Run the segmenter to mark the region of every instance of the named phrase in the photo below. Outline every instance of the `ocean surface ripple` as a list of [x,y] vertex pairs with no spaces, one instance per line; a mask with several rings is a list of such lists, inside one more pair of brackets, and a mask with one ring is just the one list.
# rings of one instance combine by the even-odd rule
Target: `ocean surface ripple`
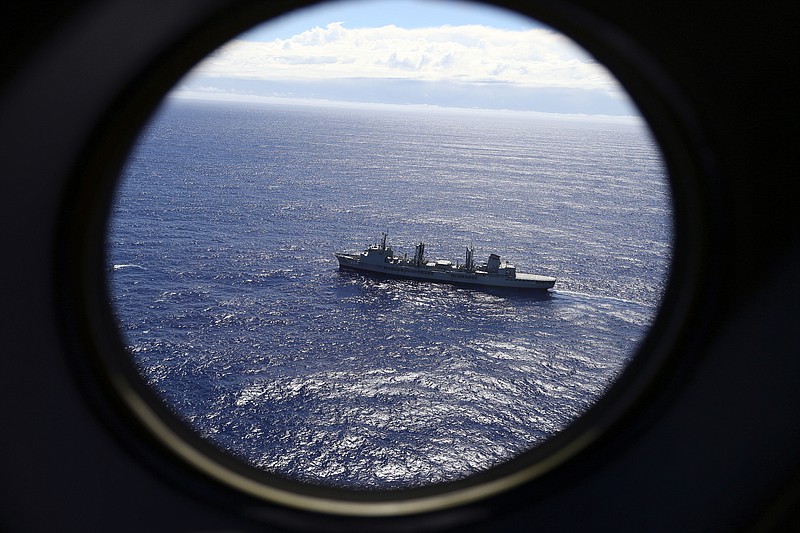
[[[624,370],[657,312],[671,256],[671,209],[661,157],[643,125],[460,113],[207,103],[169,100],[143,134],[127,162],[112,213],[107,248],[111,301],[130,354],[142,376],[180,418],[215,445],[264,470],[305,482],[383,491],[457,479],[501,463],[557,434],[594,403]],[[495,251],[524,271],[559,277],[554,291],[533,296],[370,277],[338,270],[333,251],[363,249],[387,229],[396,251],[412,253],[415,242],[425,240],[430,258],[461,260],[465,245],[473,244],[480,261]]]

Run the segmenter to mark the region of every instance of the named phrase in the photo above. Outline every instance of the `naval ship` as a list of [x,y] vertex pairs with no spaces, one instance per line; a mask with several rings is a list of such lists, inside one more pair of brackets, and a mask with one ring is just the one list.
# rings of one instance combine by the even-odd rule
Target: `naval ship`
[[395,256],[391,246],[387,244],[387,234],[383,233],[380,244],[373,244],[362,252],[338,252],[334,254],[338,260],[340,269],[348,269],[401,278],[479,287],[500,287],[504,288],[546,290],[552,288],[556,281],[555,277],[544,276],[517,272],[515,266],[506,262],[501,262],[499,255],[491,253],[486,263],[476,263],[473,258],[474,251],[472,245],[466,248],[465,260],[463,264],[454,264],[447,260],[428,260],[425,256],[425,245],[422,241],[416,245],[413,258]]

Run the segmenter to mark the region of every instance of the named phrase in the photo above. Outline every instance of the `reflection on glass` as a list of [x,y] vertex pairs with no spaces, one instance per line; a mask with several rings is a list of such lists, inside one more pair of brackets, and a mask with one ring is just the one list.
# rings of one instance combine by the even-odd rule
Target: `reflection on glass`
[[[199,434],[255,466],[296,480],[357,489],[396,489],[458,479],[503,462],[558,433],[597,400],[624,369],[657,312],[671,255],[671,210],[662,158],[640,117],[552,115],[546,107],[529,112],[463,108],[472,90],[477,107],[488,107],[486,84],[407,78],[388,98],[399,98],[403,87],[431,86],[430,107],[290,100],[275,97],[277,86],[305,98],[313,85],[309,81],[236,79],[222,51],[197,70],[165,103],[141,136],[124,169],[111,215],[107,252],[112,303],[125,343],[144,380]],[[415,243],[424,240],[432,257],[456,260],[471,243],[478,259],[498,250],[521,269],[558,277],[554,290],[536,295],[482,291],[455,286],[376,278],[338,270],[334,251],[362,249],[388,229],[395,251],[413,255]],[[319,65],[334,64],[344,51],[322,45],[348,38],[345,24],[282,38],[281,47],[315,46]],[[562,56],[565,38],[537,25],[550,40],[541,45],[530,33],[501,27],[483,41],[462,41],[476,50],[501,44],[499,34],[530,50],[555,41]],[[514,108],[543,89],[524,85],[493,91],[496,107]],[[582,90],[580,114],[601,91],[588,87],[551,89],[556,108]],[[631,113],[611,86],[605,115]],[[453,108],[438,100],[447,87],[460,87]],[[349,79],[321,76],[334,88],[358,86]],[[575,61],[608,76],[577,50]],[[272,40],[262,62],[278,64]],[[245,45],[239,63],[263,46]],[[431,40],[430,62],[448,56],[437,55]],[[531,71],[544,68],[530,60]]]

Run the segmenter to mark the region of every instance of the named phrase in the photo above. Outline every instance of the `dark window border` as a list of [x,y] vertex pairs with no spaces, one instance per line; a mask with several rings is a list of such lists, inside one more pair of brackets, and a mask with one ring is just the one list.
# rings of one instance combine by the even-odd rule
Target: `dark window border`
[[573,425],[544,444],[504,464],[463,480],[420,488],[381,492],[356,491],[319,487],[283,479],[248,466],[219,451],[178,421],[143,383],[124,350],[109,308],[105,282],[104,245],[107,212],[121,166],[138,134],[161,99],[177,80],[206,54],[244,30],[299,3],[265,5],[233,0],[206,3],[190,21],[177,8],[164,9],[157,33],[114,59],[121,68],[110,72],[110,81],[97,88],[109,102],[95,123],[72,175],[70,193],[62,207],[59,258],[60,317],[71,348],[70,362],[93,406],[125,446],[157,473],[190,491],[229,505],[277,505],[324,514],[367,517],[407,515],[467,506],[513,492],[519,499],[540,498],[587,469],[598,468],[612,452],[607,445],[610,437],[623,442],[644,424],[642,415],[686,365],[679,348],[704,327],[700,315],[708,311],[703,295],[715,292],[707,243],[721,238],[720,207],[711,205],[714,172],[689,105],[659,65],[623,31],[573,5],[546,1],[518,10],[563,32],[589,51],[621,81],[648,122],[665,157],[673,201],[675,234],[673,262],[662,307],[636,358],[606,395]]

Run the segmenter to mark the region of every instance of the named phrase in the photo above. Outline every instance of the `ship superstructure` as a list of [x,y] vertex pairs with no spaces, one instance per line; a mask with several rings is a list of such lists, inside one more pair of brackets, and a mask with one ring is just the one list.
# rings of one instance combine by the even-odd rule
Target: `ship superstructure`
[[447,260],[429,260],[425,254],[425,243],[421,242],[416,245],[413,257],[395,256],[392,248],[387,242],[388,235],[384,232],[380,243],[371,245],[362,252],[339,252],[335,253],[341,269],[350,269],[388,276],[428,281],[486,287],[504,287],[508,288],[546,290],[552,288],[556,281],[555,277],[516,272],[516,266],[504,261],[496,254],[490,254],[487,262],[478,264],[474,259],[474,250],[472,246],[466,247],[464,264],[455,263]]

